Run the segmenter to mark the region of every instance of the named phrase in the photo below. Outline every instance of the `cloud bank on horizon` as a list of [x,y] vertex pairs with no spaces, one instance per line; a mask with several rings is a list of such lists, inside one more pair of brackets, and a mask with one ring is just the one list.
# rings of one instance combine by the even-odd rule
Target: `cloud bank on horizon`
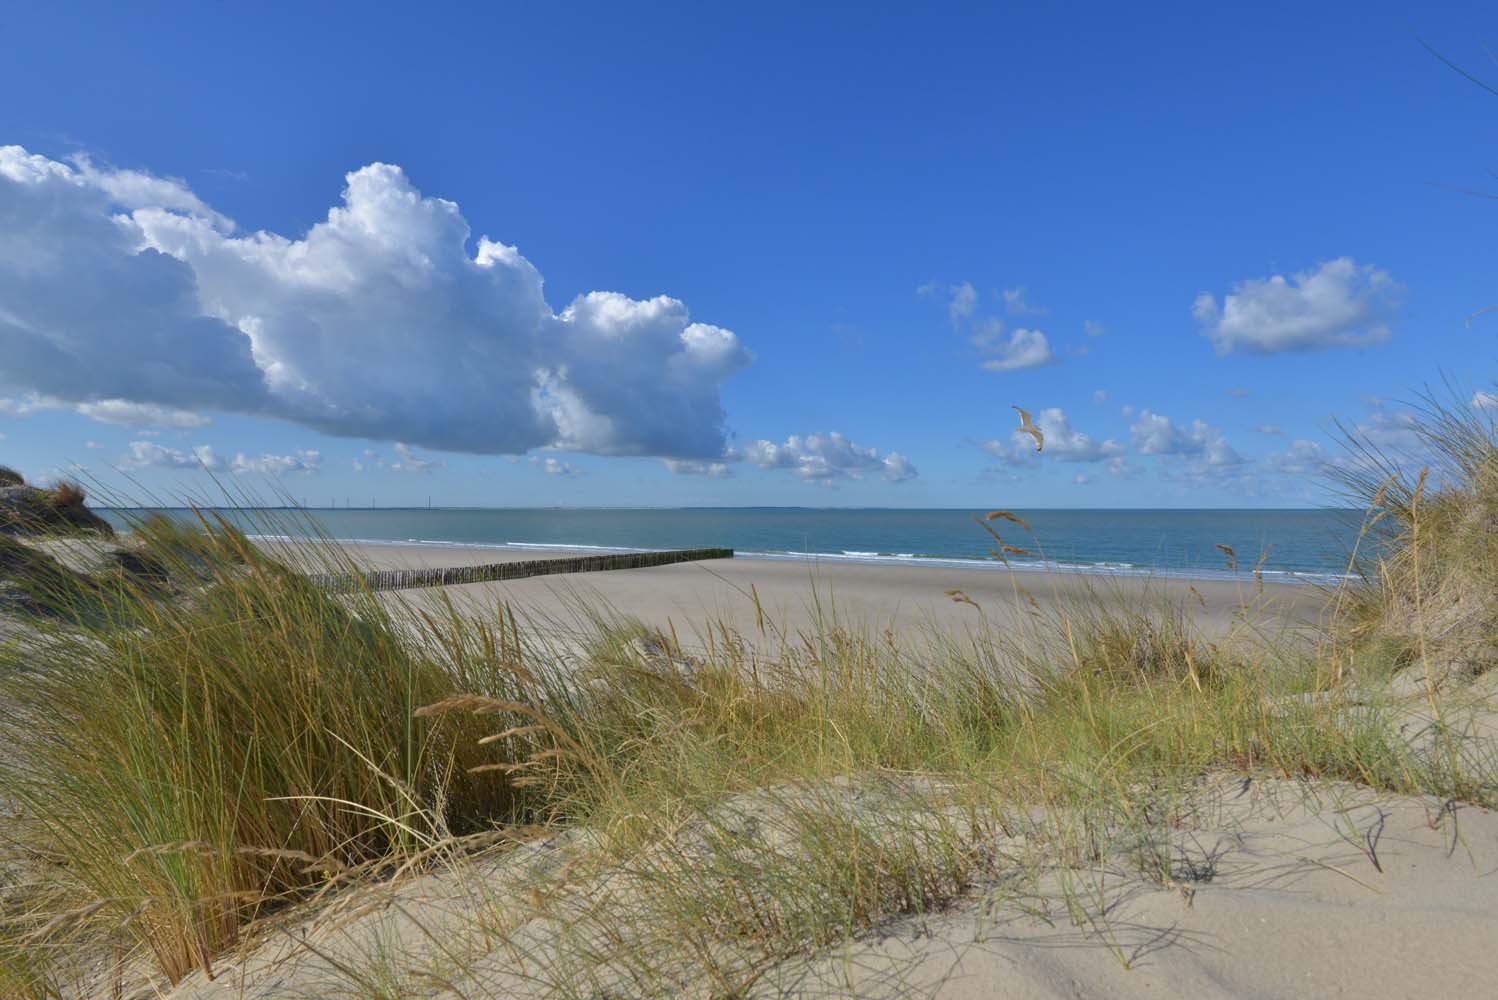
[[[397,166],[376,163],[348,173],[341,203],[298,240],[266,232],[243,233],[179,181],[97,166],[84,157],[64,163],[10,145],[0,148],[0,384],[27,393],[36,408],[65,403],[96,419],[114,423],[198,426],[207,409],[285,419],[337,436],[397,441],[445,451],[514,455],[538,448],[713,462],[728,449],[720,387],[753,358],[732,331],[692,319],[684,303],[664,295],[641,301],[607,290],[584,293],[557,312],[546,303],[539,271],[514,248],[481,236],[469,253],[470,228],[454,202],[422,195]],[[286,463],[245,459],[250,466],[297,468],[308,463],[292,455]],[[169,465],[176,457],[146,450],[132,461]]]

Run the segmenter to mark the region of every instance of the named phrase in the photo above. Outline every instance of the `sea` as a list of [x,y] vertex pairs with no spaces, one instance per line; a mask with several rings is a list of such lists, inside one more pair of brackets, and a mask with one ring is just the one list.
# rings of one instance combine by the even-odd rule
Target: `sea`
[[[252,535],[302,536],[316,534],[345,541],[605,552],[728,546],[743,558],[909,565],[930,565],[1215,578],[1261,572],[1266,580],[1326,582],[1347,576],[1363,519],[1359,510],[1220,509],[1014,510],[1027,527],[1002,518],[982,521],[987,511],[974,509],[849,509],[754,507],[749,508],[541,509],[415,508],[407,509],[234,509],[221,512]],[[993,553],[998,544],[1014,548],[1002,563]],[[984,530],[983,522],[1001,535],[999,544]],[[141,512],[114,512],[117,522]]]

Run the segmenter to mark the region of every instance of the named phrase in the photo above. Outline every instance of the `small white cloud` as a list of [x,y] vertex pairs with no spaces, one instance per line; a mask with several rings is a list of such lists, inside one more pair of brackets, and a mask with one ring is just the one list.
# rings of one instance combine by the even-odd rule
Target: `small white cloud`
[[1367,400],[1370,413],[1354,425],[1354,434],[1395,460],[1410,459],[1427,455],[1430,450],[1420,432],[1420,421],[1416,414],[1402,410],[1388,410],[1380,400],[1372,399]]
[[918,473],[916,469],[905,456],[897,452],[892,452],[883,459],[884,468],[881,473],[882,478],[890,482],[903,482],[917,477]]
[[211,419],[204,415],[186,410],[146,403],[136,403],[121,399],[108,399],[92,402],[80,403],[75,408],[78,413],[98,422],[119,425],[187,428],[204,426],[211,423]]
[[1014,466],[1032,464],[1047,458],[1068,463],[1093,463],[1122,457],[1124,447],[1112,439],[1100,440],[1072,427],[1066,414],[1059,408],[1046,408],[1033,416],[1034,422],[1041,430],[1045,440],[1044,450],[1036,454],[1034,439],[1018,430],[1012,431],[1008,441],[996,439],[985,441],[979,445],[984,451],[1004,464]]
[[351,464],[352,470],[356,473],[360,473],[364,472],[366,467],[365,464],[355,457],[354,459],[351,459]]
[[1074,485],[1086,485],[1093,482],[1093,478],[1085,474],[1078,474],[1074,476],[1072,481]]
[[1043,332],[1026,329],[1016,329],[1006,341],[999,341],[985,351],[990,356],[979,365],[983,368],[992,371],[1013,371],[1041,366],[1052,363],[1055,359],[1049,340]]
[[188,428],[204,426],[212,422],[210,418],[187,410],[161,405],[136,403],[123,399],[101,399],[72,404],[63,399],[30,391],[18,397],[0,398],[0,415],[20,417],[27,417],[35,413],[63,409],[71,409],[88,418],[102,423],[131,426]]
[[1282,430],[1279,426],[1270,424],[1262,424],[1257,429],[1260,433],[1271,436],[1277,436],[1283,434]]
[[1121,414],[1126,418],[1131,418],[1135,412],[1135,407],[1131,404],[1124,404],[1120,409]]
[[[968,341],[981,354],[980,367],[992,371],[1008,371],[1024,369],[1052,363],[1058,360],[1046,334],[1041,331],[1021,328],[1006,334],[1005,322],[997,316],[980,316],[977,310],[979,297],[970,282],[947,286],[949,320],[956,329],[965,327],[969,330]],[[1010,289],[1002,293],[1010,312],[1018,314],[1038,314],[1046,311],[1025,304],[1023,289]],[[923,296],[933,296],[944,290],[937,283],[929,282],[916,290]]]
[[230,471],[236,475],[252,474],[273,477],[279,477],[292,473],[307,475],[317,472],[321,468],[322,457],[319,451],[297,449],[294,454],[280,455],[266,453],[256,457],[249,457],[242,453],[237,454],[230,464]]
[[1481,410],[1486,409],[1498,409],[1498,394],[1480,390],[1474,393],[1470,404],[1472,408]]
[[1258,354],[1363,346],[1384,342],[1390,335],[1388,319],[1398,287],[1388,273],[1345,257],[1324,262],[1312,271],[1240,281],[1220,304],[1210,292],[1199,293],[1191,312],[1220,355],[1239,351]]
[[1222,432],[1198,419],[1189,424],[1177,425],[1167,416],[1143,410],[1131,428],[1132,442],[1136,451],[1145,455],[1179,456],[1205,463],[1209,467],[1219,468],[1240,465],[1246,461],[1226,441]]
[[64,408],[68,405],[62,400],[37,393],[31,392],[18,397],[0,398],[0,415],[18,417],[26,417],[42,411]]
[[1106,402],[1109,397],[1105,389],[1096,389],[1093,394],[1093,401],[1097,404],[1102,404]]
[[444,467],[445,461],[424,458],[417,456],[409,445],[398,441],[393,447],[398,457],[396,461],[387,463],[381,457],[376,463],[393,471],[417,474],[427,473],[435,469]]
[[970,283],[965,282],[951,287],[951,296],[948,307],[950,319],[954,325],[964,319],[971,317],[975,312],[977,300],[977,294],[974,288]]
[[1123,455],[1124,447],[1111,439],[1099,440],[1072,427],[1064,411],[1059,408],[1042,409],[1033,420],[1043,433],[1045,440],[1044,453],[1064,462],[1095,462]]
[[[990,456],[1006,466],[1021,466],[1033,464],[1034,454],[1033,441],[1028,445],[1012,440],[990,439],[980,443],[979,447]],[[1026,441],[1032,440],[1027,437]]]
[[932,280],[918,287],[917,294],[922,297],[931,297],[945,294],[948,301],[947,307],[949,320],[953,326],[957,326],[974,315],[977,306],[978,296],[974,286],[968,282],[944,286]]
[[825,485],[844,479],[860,480],[868,475],[877,474],[888,482],[901,482],[916,478],[918,471],[902,454],[893,451],[882,457],[875,448],[858,446],[838,431],[801,436],[791,435],[783,445],[764,440],[754,441],[744,449],[744,458],[752,464],[764,469],[785,469],[807,482]]
[[531,456],[528,462],[541,468],[544,474],[571,478],[583,475],[582,470],[575,466],[550,456],[543,458],[539,456]]
[[1026,290],[1023,286],[1004,290],[1000,293],[1006,310],[1010,315],[1022,316],[1027,315],[1045,315],[1050,311],[1046,308],[1033,305],[1026,300]]
[[1105,325],[1100,322],[1092,320],[1084,320],[1083,326],[1085,334],[1090,337],[1100,337],[1105,335],[1107,331]]
[[138,440],[128,443],[128,452],[116,464],[116,468],[129,471],[153,468],[217,470],[221,464],[210,446],[198,445],[186,451],[162,446],[150,441]]
[[92,450],[102,450],[105,446],[99,442],[92,440],[85,441],[85,448]]
[[1271,454],[1265,457],[1265,465],[1273,471],[1293,475],[1319,474],[1324,470],[1328,463],[1324,449],[1318,443],[1298,438],[1285,451]]
[[685,475],[704,476],[708,478],[731,478],[733,474],[728,465],[722,462],[705,462],[693,460],[682,460],[666,459],[662,461],[670,472],[677,475]]

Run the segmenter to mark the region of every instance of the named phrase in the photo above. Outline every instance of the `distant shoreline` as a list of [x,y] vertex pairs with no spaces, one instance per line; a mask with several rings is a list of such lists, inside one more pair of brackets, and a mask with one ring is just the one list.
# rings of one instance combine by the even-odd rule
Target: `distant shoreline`
[[[1254,570],[1226,571],[1160,568],[1129,565],[1043,561],[966,559],[932,555],[861,552],[790,552],[735,550],[735,558],[741,560],[863,566],[894,569],[906,567],[1004,573],[1077,575],[1087,577],[1255,584]],[[512,556],[632,553],[655,551],[647,548],[538,542],[513,542],[489,543],[419,539],[328,538],[326,542],[357,549],[376,548],[459,553],[487,552]],[[1275,570],[1262,570],[1264,584],[1307,586],[1335,584],[1356,578],[1356,574],[1323,574]],[[250,534],[252,541],[297,544],[316,544],[318,540],[299,536]],[[440,560],[421,560],[423,565],[435,566]]]
[[[115,513],[211,511],[324,513],[333,512],[432,512],[455,511],[478,512],[574,511],[604,512],[653,511],[853,512],[896,512],[973,513],[988,510],[992,506],[922,507],[763,505],[755,506],[646,505],[638,506],[533,506],[434,505],[430,506],[312,506],[290,505],[269,506],[197,505],[162,506],[118,506],[94,503],[93,509]],[[1013,509],[1025,513],[1333,513],[1358,516],[1365,512],[1357,507],[1304,506],[1300,507],[1026,507]]]
[[[1332,584],[1346,578],[1362,515],[1352,511],[1240,510],[1021,510],[989,522],[984,511],[971,509],[643,508],[326,509],[247,507],[203,509],[198,516],[221,517],[249,535],[330,538],[352,543],[409,544],[607,553],[730,547],[746,558],[995,570],[1004,567],[1027,574],[1038,571],[1206,580],[1251,579],[1262,558],[1263,579]],[[117,529],[153,513],[188,522],[197,518],[187,509],[106,510]]]

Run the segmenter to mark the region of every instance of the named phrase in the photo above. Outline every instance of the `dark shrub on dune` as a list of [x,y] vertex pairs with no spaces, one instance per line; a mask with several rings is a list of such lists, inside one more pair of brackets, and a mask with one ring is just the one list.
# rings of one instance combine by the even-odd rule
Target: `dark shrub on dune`
[[0,466],[0,533],[17,534],[51,534],[112,536],[114,532],[110,525],[87,507],[85,490],[76,482],[64,481],[49,489],[43,489],[26,485],[20,476],[7,467]]

